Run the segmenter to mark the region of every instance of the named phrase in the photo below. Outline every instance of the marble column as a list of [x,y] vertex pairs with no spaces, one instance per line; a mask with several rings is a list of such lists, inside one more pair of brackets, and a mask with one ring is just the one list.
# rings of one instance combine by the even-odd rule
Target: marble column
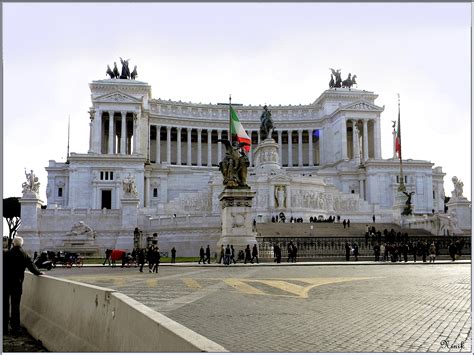
[[139,139],[138,126],[138,114],[139,113],[135,112],[133,114],[133,134],[132,132],[133,140],[133,154],[137,154],[139,153],[138,150],[139,145],[138,144]]
[[363,123],[363,144],[364,144],[363,148],[364,152],[363,151],[364,157],[364,161],[368,160],[368,127],[367,120],[364,120]]
[[121,131],[120,150],[120,154],[126,154],[126,114],[127,112],[122,111],[121,114]]
[[[222,143],[220,142],[218,142],[218,148],[217,159],[217,163],[220,163],[222,159]],[[222,130],[217,130],[218,138],[218,140],[221,140],[222,136]]]
[[177,165],[181,165],[181,133],[182,129],[181,127],[177,127]]
[[281,167],[283,165],[282,148],[282,130],[278,130],[277,132],[278,136],[278,142],[279,148],[278,146],[279,152],[279,163]]
[[292,130],[288,130],[288,167],[292,167],[293,166],[292,155]]
[[100,154],[102,153],[102,145],[103,133],[102,120],[103,112],[99,110],[95,110],[95,116],[93,124],[94,125],[93,130],[93,149],[92,147],[93,152]]
[[313,129],[309,129],[308,132],[308,166],[314,166],[313,149]]
[[259,145],[261,141],[260,133],[260,130],[258,130],[257,133],[257,139]]
[[325,137],[324,128],[320,128],[322,129],[319,129],[319,155],[318,159],[319,165],[323,165],[326,161],[325,152]]
[[298,166],[301,167],[303,166],[303,149],[302,134],[303,132],[300,128],[298,131]]
[[352,135],[352,143],[353,141],[352,148],[352,159],[356,159],[355,158],[357,154],[356,150],[357,148],[356,139],[357,141],[358,137],[356,137],[356,124],[357,124],[356,120],[352,120],[352,130],[353,128]]
[[347,150],[347,128],[346,119],[343,119],[341,123],[341,130],[342,142],[341,157],[343,160],[347,160],[348,159]]
[[109,127],[108,146],[108,154],[114,154],[114,149],[113,151],[114,143],[114,113],[113,111],[109,111]]
[[208,129],[207,132],[207,138],[208,136],[207,143],[207,166],[210,167],[212,166],[212,129]]
[[167,164],[171,164],[171,126],[167,126],[166,128],[167,132],[167,153],[166,157],[167,161]]
[[192,164],[191,158],[192,160],[191,147],[192,142],[191,139],[191,134],[192,130],[191,128],[187,128],[187,165],[189,166],[193,165]]
[[361,179],[359,181],[359,190],[360,198],[365,200],[364,185],[364,181],[365,180]]
[[374,120],[374,137],[375,155],[375,159],[381,159],[381,138],[380,123],[380,119],[378,118]]
[[156,128],[156,164],[160,164],[161,162],[161,126],[155,126]]
[[92,153],[93,151],[93,119],[91,118],[89,125],[90,130],[89,141],[89,148],[88,153]]
[[150,207],[150,176],[145,176],[145,190],[144,207]]
[[201,137],[202,129],[198,129],[197,132],[198,133],[197,140],[198,147],[197,166],[202,166],[202,150]]

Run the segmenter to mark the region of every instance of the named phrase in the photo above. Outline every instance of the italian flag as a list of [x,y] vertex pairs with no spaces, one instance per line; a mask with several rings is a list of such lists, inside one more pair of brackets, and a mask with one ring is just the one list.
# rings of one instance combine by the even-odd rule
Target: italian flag
[[237,114],[232,107],[231,105],[230,107],[230,124],[231,134],[232,136],[236,136],[239,143],[243,142],[249,144],[244,146],[243,147],[246,152],[247,152],[251,151],[250,150],[251,139],[250,138],[247,134],[242,125],[237,115]]
[[398,121],[396,132],[395,149],[395,150],[398,154],[398,157],[401,158],[401,141],[400,118],[400,114],[399,112]]

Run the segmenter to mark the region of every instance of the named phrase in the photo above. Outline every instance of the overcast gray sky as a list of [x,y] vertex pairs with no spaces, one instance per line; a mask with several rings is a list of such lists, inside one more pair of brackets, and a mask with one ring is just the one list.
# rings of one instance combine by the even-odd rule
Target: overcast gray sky
[[121,57],[130,59],[130,66],[138,65],[138,79],[151,85],[154,98],[210,103],[226,102],[231,92],[234,102],[245,104],[310,104],[326,89],[330,78],[329,67],[342,68],[343,78],[350,72],[358,77],[358,87],[379,94],[376,104],[385,107],[382,117],[382,157],[392,157],[391,121],[397,118],[397,92],[401,95],[403,157],[407,159],[425,159],[444,167],[446,196],[451,196],[453,175],[464,181],[464,195],[470,197],[471,190],[470,179],[470,41],[471,3],[328,4],[324,3],[229,3],[77,4],[5,3],[3,7],[4,122],[4,197],[21,196],[21,184],[25,180],[24,169],[33,169],[41,181],[41,196],[46,203],[46,167],[50,159],[64,161],[66,157],[68,115],[71,117],[71,152],[86,153],[88,148],[90,93],[88,82],[106,78],[106,67]]

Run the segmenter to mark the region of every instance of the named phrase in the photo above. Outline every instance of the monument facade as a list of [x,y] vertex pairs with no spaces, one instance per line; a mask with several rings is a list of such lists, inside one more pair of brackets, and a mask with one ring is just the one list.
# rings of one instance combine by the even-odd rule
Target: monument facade
[[[233,182],[237,177],[220,173],[230,167],[225,163],[228,153],[229,105],[194,103],[153,98],[150,84],[135,79],[137,68],[130,75],[127,61],[121,60],[124,68],[120,76],[116,66],[106,71],[110,78],[90,82],[91,104],[89,115],[84,115],[84,124],[89,124],[89,150],[83,153],[71,153],[67,162],[50,161],[47,167],[48,179],[46,183],[47,209],[40,209],[41,202],[30,192],[39,186],[37,181],[28,182],[22,204],[26,214],[20,231],[25,237],[25,247],[33,250],[66,248],[64,241],[75,237],[67,234],[81,221],[94,232],[95,237],[87,239],[87,252],[99,253],[108,248],[133,248],[133,230],[138,227],[146,242],[159,242],[161,250],[169,250],[174,246],[181,255],[196,255],[201,245],[216,244],[222,236],[221,222],[223,179]],[[444,213],[444,171],[429,161],[407,159],[403,161],[404,177],[399,177],[399,162],[397,158],[383,159],[381,148],[381,121],[384,107],[374,103],[378,95],[373,92],[354,88],[355,74],[349,83],[336,83],[308,105],[247,106],[236,104],[232,105],[252,142],[245,166],[248,174],[245,183],[255,194],[248,212],[251,219],[260,222],[270,221],[272,216],[282,212],[288,217],[301,217],[307,221],[310,216],[330,217],[335,215],[366,223],[375,214],[380,222],[394,222],[393,212],[400,178],[404,179],[408,191],[414,191],[410,204],[415,215]]]

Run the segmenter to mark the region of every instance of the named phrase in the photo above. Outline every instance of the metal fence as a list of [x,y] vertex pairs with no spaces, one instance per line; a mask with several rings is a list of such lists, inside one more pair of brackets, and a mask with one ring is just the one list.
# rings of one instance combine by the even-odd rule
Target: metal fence
[[287,247],[290,241],[297,246],[298,251],[297,254],[299,260],[304,259],[308,260],[324,258],[345,257],[345,245],[347,241],[352,246],[357,243],[359,250],[359,257],[366,258],[373,258],[374,254],[373,246],[377,243],[384,242],[396,243],[397,244],[410,242],[414,244],[425,241],[429,244],[434,241],[437,246],[439,255],[448,255],[448,247],[451,242],[462,239],[464,242],[462,250],[463,255],[471,255],[471,236],[457,237],[417,236],[411,236],[396,240],[385,240],[383,237],[379,240],[362,237],[257,237],[260,257],[264,259],[272,259],[274,256],[273,251],[273,247],[276,242],[282,250],[282,259],[287,258]]

